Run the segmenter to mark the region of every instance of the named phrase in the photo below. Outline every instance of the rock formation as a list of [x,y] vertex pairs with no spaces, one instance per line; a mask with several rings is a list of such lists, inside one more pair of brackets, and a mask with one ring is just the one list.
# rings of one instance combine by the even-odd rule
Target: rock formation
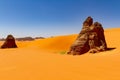
[[88,17],[83,23],[83,27],[77,38],[70,48],[69,52],[68,53],[68,54],[79,55],[83,54],[89,51],[90,53],[94,53],[102,51],[105,51],[107,49],[107,45],[105,40],[103,27],[102,26],[101,24],[97,22],[93,23],[93,19],[90,17]]
[[36,40],[34,38],[30,37],[23,37],[21,38],[16,38],[17,41],[31,41]]
[[15,38],[11,35],[8,35],[4,43],[1,47],[2,48],[17,48],[17,46],[15,42]]

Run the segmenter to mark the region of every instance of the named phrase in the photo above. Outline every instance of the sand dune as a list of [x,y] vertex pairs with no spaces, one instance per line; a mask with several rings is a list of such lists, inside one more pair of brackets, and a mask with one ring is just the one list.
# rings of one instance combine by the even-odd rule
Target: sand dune
[[[120,40],[119,36],[120,32],[120,28],[116,28],[112,29],[106,29],[105,31],[105,35],[109,49],[110,48],[113,50],[110,50],[103,52],[95,54],[91,54],[87,53],[83,55],[79,56],[65,55],[60,54],[61,51],[66,51],[68,50],[70,46],[76,38],[77,36],[77,34],[62,36],[57,36],[52,38],[42,39],[41,40],[17,42],[19,48],[15,49],[0,49],[0,80],[120,80],[120,63],[119,65],[120,59]],[[0,44],[1,46],[3,42],[0,42]],[[111,48],[116,48],[114,49]]]

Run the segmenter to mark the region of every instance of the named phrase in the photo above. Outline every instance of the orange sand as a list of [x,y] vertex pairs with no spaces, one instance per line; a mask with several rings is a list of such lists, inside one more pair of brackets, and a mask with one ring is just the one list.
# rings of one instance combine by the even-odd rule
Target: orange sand
[[[105,34],[107,42],[109,48],[117,48],[112,50],[111,50],[95,54],[91,54],[87,53],[83,55],[79,56],[65,55],[59,53],[62,51],[67,51],[72,43],[76,39],[77,35],[59,36],[56,37],[39,40],[22,42],[17,42],[19,48],[15,49],[0,49],[0,80],[120,80],[120,40],[119,36],[120,32],[120,28],[116,28],[114,29],[109,29],[105,30]],[[3,42],[0,42],[0,44],[1,46]]]

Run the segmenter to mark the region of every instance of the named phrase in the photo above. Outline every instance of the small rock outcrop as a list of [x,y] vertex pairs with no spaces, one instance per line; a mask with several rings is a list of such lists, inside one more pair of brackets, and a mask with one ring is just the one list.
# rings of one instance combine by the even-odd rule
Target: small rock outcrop
[[93,23],[93,19],[89,16],[83,23],[83,27],[77,38],[73,44],[72,44],[68,53],[68,54],[79,55],[83,54],[89,51],[90,53],[94,53],[102,51],[105,51],[107,49],[107,45],[105,40],[104,31],[104,30],[101,24],[98,22]]
[[8,35],[4,43],[1,47],[2,48],[17,48],[17,46],[15,42],[15,38],[11,35]]
[[31,41],[36,40],[34,38],[30,37],[24,37],[22,38],[16,38],[17,41]]

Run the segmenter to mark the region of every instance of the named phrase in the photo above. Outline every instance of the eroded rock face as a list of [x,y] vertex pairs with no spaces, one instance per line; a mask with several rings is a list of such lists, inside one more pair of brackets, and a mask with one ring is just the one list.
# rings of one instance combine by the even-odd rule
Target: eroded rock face
[[105,51],[107,49],[107,45],[105,40],[103,27],[102,26],[101,24],[97,22],[93,23],[93,19],[90,17],[88,17],[83,23],[83,27],[77,38],[73,44],[72,44],[68,53],[68,54],[79,55],[83,54],[89,51],[91,52],[89,53],[94,53],[102,51]]
[[90,27],[91,29],[89,36],[89,43],[90,49],[90,53],[94,53],[102,51],[105,51],[107,48],[107,46],[104,34],[104,30],[102,26],[99,22],[96,22]]
[[1,47],[2,48],[17,48],[17,46],[15,42],[15,38],[11,35],[8,35],[4,43]]

